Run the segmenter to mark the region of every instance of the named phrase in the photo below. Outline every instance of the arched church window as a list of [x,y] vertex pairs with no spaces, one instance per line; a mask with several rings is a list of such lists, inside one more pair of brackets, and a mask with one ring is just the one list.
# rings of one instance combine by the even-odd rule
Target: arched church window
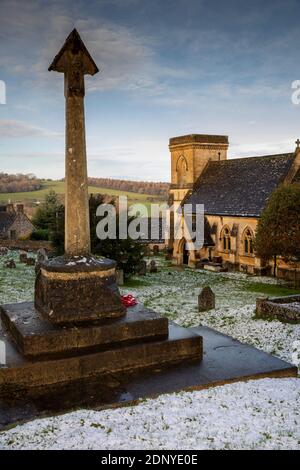
[[178,158],[177,162],[176,167],[178,183],[181,184],[186,182],[187,174],[188,170],[188,166],[186,158],[182,155]]
[[223,244],[223,249],[225,252],[229,252],[231,249],[231,244],[230,231],[228,227],[225,227],[223,230],[222,242]]
[[244,253],[247,255],[251,255],[254,253],[253,244],[253,233],[249,228],[245,230],[244,235]]

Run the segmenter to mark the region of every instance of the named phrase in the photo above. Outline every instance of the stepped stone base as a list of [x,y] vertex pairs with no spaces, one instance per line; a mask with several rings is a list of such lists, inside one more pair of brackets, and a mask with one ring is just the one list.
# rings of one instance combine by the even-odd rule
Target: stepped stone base
[[[129,309],[127,313],[127,319],[115,321],[104,325],[90,325],[86,327],[63,329],[43,322],[37,315],[30,303],[3,305],[1,314],[5,327],[1,326],[0,333],[0,341],[5,345],[6,355],[6,363],[0,366],[0,396],[18,394],[22,390],[43,387],[44,393],[53,385],[64,384],[84,379],[100,378],[104,387],[106,380],[111,380],[111,376],[120,373],[124,376],[135,371],[144,371],[152,367],[161,367],[186,361],[200,361],[202,357],[202,337],[188,330],[172,324],[166,329],[167,324],[165,319],[157,318],[154,313],[142,307]],[[44,355],[48,349],[57,355]],[[79,350],[73,349],[78,339]],[[110,336],[114,339],[114,343],[108,342]],[[134,341],[134,344],[126,344],[127,340]],[[20,350],[31,356],[27,358]],[[92,346],[93,352],[85,349]],[[20,315],[22,311],[26,312]],[[37,357],[33,358],[36,353]]]
[[168,322],[167,318],[160,317],[153,311],[144,307],[140,304],[130,308],[130,312],[121,318],[99,322],[92,322],[80,327],[70,324],[64,327],[53,324],[43,318],[35,308],[33,302],[10,304],[0,307],[1,319],[3,324],[13,339],[20,353],[29,358],[63,357],[68,355],[104,349],[120,346],[134,342],[162,340],[168,338]]
[[141,399],[153,397],[163,393],[177,392],[181,390],[197,390],[227,383],[272,377],[296,377],[298,368],[246,344],[242,344],[232,338],[206,327],[192,328],[193,332],[203,337],[204,348],[203,361],[190,361],[172,366],[157,365],[144,371],[136,370],[122,374],[122,372],[109,374],[59,385],[35,388],[34,395],[28,390],[18,395],[17,387],[13,387],[14,394],[7,393],[5,397],[0,397],[0,430],[24,420],[29,420],[39,417],[43,417],[80,408],[100,409],[104,407],[113,407],[136,403]]

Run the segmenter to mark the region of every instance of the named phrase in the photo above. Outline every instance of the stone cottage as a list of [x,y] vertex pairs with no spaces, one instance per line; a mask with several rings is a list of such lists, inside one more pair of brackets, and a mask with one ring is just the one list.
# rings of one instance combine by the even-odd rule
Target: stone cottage
[[34,226],[24,211],[24,206],[21,204],[17,204],[15,208],[13,204],[8,204],[0,207],[0,238],[5,239],[21,239],[29,237],[35,228]]

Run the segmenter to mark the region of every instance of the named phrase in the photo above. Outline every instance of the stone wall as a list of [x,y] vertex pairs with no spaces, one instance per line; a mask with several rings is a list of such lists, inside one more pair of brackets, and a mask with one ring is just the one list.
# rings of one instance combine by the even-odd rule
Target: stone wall
[[[256,302],[256,314],[261,317],[268,319],[271,318],[290,323],[300,323],[300,309],[292,308],[292,303],[300,303],[300,295],[291,295],[293,296],[279,297],[270,299],[266,299],[258,298]],[[289,308],[289,303],[291,305]]]
[[52,252],[53,250],[53,246],[52,248],[51,242],[46,241],[24,240],[1,239],[0,242],[0,247],[6,247],[9,249],[21,250],[28,251],[36,251],[41,248],[43,248],[48,252]]

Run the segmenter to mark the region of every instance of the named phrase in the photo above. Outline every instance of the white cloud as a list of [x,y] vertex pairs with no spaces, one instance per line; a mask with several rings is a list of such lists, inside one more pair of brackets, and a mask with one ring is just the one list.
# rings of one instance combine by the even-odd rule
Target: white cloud
[[268,142],[246,143],[241,144],[233,143],[229,148],[229,153],[231,158],[245,157],[254,156],[269,155],[293,152],[295,148],[294,139],[290,138],[282,141],[276,142]]
[[15,120],[0,120],[0,137],[3,138],[12,138],[12,139],[16,138],[37,137],[62,137],[62,134],[47,130],[34,125],[30,124],[26,122]]

